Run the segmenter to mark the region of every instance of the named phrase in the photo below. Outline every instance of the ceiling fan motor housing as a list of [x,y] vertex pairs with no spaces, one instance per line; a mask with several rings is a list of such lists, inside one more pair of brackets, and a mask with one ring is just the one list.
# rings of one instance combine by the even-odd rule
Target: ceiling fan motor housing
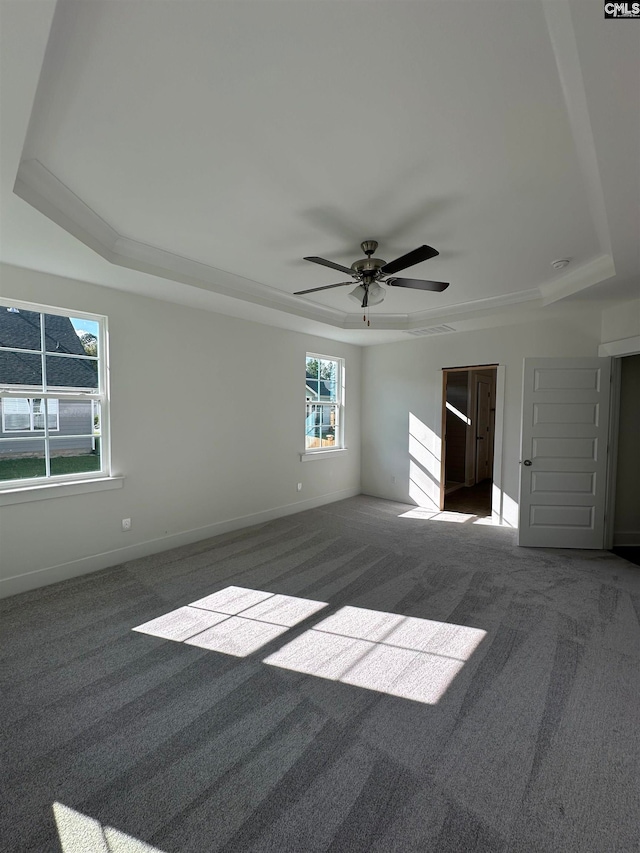
[[381,268],[387,262],[378,258],[374,258],[369,256],[369,257],[356,261],[351,265],[351,269],[357,274],[370,274],[373,278]]
[[361,243],[361,248],[367,258],[355,262],[350,266],[358,276],[362,277],[364,285],[367,285],[380,277],[379,270],[386,262],[383,260],[371,257],[378,247],[378,242],[374,240],[366,240]]

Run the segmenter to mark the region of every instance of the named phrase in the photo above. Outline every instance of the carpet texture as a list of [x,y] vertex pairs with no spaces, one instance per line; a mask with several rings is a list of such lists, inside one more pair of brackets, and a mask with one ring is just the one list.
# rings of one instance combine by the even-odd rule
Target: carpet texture
[[361,496],[57,584],[0,602],[2,708],[0,845],[4,851],[84,853],[325,853],[631,853],[640,849],[640,569],[608,552],[517,548],[513,531],[449,515],[430,520],[408,506]]

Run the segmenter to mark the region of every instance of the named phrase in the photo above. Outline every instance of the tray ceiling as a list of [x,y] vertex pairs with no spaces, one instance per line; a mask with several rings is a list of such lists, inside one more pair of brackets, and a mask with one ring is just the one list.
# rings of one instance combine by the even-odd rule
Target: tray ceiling
[[[451,282],[443,294],[390,289],[370,317],[378,329],[412,330],[444,317],[466,316],[521,303],[545,304],[608,281],[630,289],[638,272],[630,245],[612,242],[612,221],[623,217],[633,189],[616,201],[606,193],[619,177],[601,166],[605,149],[597,131],[605,111],[626,103],[632,114],[637,99],[627,75],[636,61],[624,23],[603,22],[599,3],[485,2],[220,2],[62,2],[55,8],[29,122],[15,166],[15,193],[73,238],[63,244],[53,237],[35,250],[37,267],[63,273],[86,269],[86,280],[135,290],[159,280],[157,296],[189,302],[197,290],[249,309],[253,320],[288,315],[286,324],[305,329],[304,320],[336,329],[358,329],[363,319],[343,288],[297,297],[292,292],[342,280],[341,274],[304,262],[304,255],[321,255],[346,266],[361,256],[360,241],[377,239],[379,256],[389,260],[425,242],[438,248],[440,256],[411,269],[410,276]],[[595,38],[618,66],[616,104],[607,103],[590,66],[590,42]],[[3,260],[23,265],[23,245],[16,225]],[[636,139],[614,142],[623,167]],[[550,266],[556,258],[571,258],[571,265],[559,273]],[[52,4],[38,2],[42,32]],[[35,39],[37,16],[23,25]]]

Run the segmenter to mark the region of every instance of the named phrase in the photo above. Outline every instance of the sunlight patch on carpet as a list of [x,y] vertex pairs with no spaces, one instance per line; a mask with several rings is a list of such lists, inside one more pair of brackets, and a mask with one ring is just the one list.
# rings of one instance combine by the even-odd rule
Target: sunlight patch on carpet
[[56,801],[53,805],[54,816],[62,853],[163,853],[163,851],[110,826],[103,826],[99,821]]
[[436,704],[485,636],[485,630],[354,607],[345,607],[263,660],[267,664],[428,704]]
[[419,519],[433,521],[441,521],[453,523],[464,523],[476,518],[475,514],[470,514],[447,511],[442,511],[435,509],[431,510],[423,507],[418,507],[398,515],[399,518]]
[[[485,630],[458,625],[351,606],[344,606],[265,658],[263,662],[269,665],[372,690],[428,704],[436,704],[485,636]],[[138,632],[237,657],[246,657],[272,642],[329,605],[323,602],[239,587],[230,586],[131,629]]]
[[328,605],[324,602],[233,586],[224,589],[133,628],[134,631],[238,657],[244,657],[256,651],[302,621]]

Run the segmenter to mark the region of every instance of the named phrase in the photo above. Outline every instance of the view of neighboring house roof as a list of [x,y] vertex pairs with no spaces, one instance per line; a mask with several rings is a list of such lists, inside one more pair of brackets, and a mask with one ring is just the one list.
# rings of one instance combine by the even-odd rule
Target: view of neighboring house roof
[[333,399],[335,395],[331,387],[331,383],[312,375],[307,372],[306,377],[306,385],[307,393],[313,400],[329,400]]
[[[0,349],[0,384],[42,386],[41,342],[40,313],[0,307],[0,347],[23,350],[32,350],[36,352],[10,352]],[[63,316],[46,314],[45,319],[45,350],[54,357],[47,357],[47,386],[74,387],[97,387],[97,374],[94,362],[72,358],[57,358],[54,354],[85,355],[85,350],[69,318]]]

